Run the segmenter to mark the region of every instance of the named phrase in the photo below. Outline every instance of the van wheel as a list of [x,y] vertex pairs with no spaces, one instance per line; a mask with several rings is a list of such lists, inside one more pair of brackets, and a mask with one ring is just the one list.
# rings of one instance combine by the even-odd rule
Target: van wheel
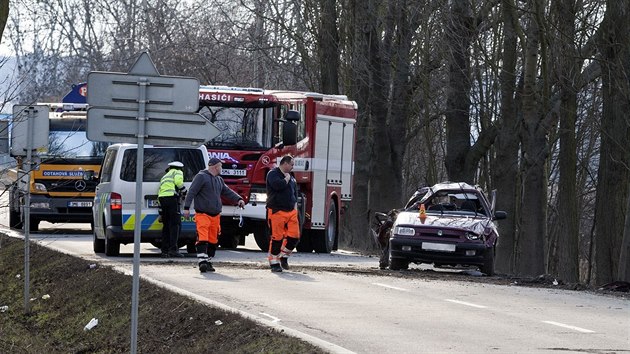
[[120,243],[116,241],[112,240],[106,235],[104,242],[105,244],[105,254],[108,256],[118,256],[120,252]]
[[240,237],[233,234],[228,235],[220,236],[219,237],[219,243],[220,247],[230,249],[234,249],[238,247],[238,245]]
[[97,238],[96,233],[95,231],[93,234],[93,251],[96,253],[104,253],[105,251],[105,240]]

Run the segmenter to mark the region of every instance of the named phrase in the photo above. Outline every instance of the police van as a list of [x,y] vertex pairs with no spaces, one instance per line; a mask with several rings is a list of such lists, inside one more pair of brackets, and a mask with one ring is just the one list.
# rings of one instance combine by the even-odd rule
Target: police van
[[[115,144],[108,147],[103,160],[92,210],[94,219],[93,238],[93,248],[95,253],[104,253],[108,256],[115,256],[119,254],[121,244],[133,243],[136,218],[141,217],[141,242],[148,242],[159,248],[161,241],[161,232],[163,224],[158,220],[159,212],[158,195],[159,183],[170,162],[178,161],[183,163],[184,183],[187,191],[195,175],[206,167],[209,159],[207,150],[205,146],[187,148],[183,147],[168,147],[145,145],[144,152],[141,215],[135,215],[137,144]],[[194,209],[191,207],[191,215],[187,218],[182,217],[181,232],[178,241],[178,247],[186,246],[189,253],[195,253],[196,231],[194,220]]]

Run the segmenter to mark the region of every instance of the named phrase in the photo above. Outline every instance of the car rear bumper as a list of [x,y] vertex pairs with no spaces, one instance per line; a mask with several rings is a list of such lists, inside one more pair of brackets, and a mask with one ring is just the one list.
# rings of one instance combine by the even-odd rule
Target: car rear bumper
[[[440,243],[455,245],[455,252],[427,250],[422,248],[423,242],[427,242],[436,243],[436,241],[431,241],[415,240],[402,238],[392,238],[390,241],[390,252],[392,257],[397,258],[403,258],[411,262],[428,263],[456,264],[467,265],[483,265],[487,248],[485,244],[476,243],[450,242],[445,241]],[[467,250],[469,254],[474,250],[474,255],[467,255]],[[405,251],[403,246],[407,246]]]

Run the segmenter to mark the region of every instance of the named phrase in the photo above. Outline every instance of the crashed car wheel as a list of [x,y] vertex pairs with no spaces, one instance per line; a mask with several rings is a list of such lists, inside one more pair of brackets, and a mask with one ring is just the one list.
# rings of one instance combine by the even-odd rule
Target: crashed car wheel
[[494,263],[495,247],[491,247],[493,248],[490,248],[485,251],[484,264],[480,267],[480,271],[488,276],[493,276],[494,274]]
[[390,256],[389,265],[390,270],[399,270],[408,269],[409,263],[406,259],[400,258],[391,258]]

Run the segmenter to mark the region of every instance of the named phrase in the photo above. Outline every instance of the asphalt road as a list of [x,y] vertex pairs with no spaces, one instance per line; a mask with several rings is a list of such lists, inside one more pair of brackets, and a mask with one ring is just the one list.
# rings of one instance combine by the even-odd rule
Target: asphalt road
[[[378,259],[341,251],[330,255],[296,254],[291,260],[294,270],[278,274],[268,271],[265,256],[249,239],[246,247],[235,250],[219,250],[214,262],[217,273],[199,274],[194,257],[166,261],[158,257],[159,250],[143,244],[140,272],[144,278],[213,305],[237,311],[268,325],[274,326],[318,344],[334,352],[378,353],[389,352],[412,353],[505,353],[534,352],[538,353],[579,352],[595,353],[630,352],[630,301],[622,299],[582,292],[437,280],[409,279],[389,276],[377,270]],[[59,225],[41,223],[41,232],[32,234],[31,239],[43,245],[128,272],[132,269],[132,245],[122,246],[120,258],[93,254],[89,224]],[[365,271],[351,273],[323,271],[320,266],[331,266]],[[0,225],[0,232],[21,236],[18,232]],[[0,224],[7,225],[6,215],[0,215]]]

